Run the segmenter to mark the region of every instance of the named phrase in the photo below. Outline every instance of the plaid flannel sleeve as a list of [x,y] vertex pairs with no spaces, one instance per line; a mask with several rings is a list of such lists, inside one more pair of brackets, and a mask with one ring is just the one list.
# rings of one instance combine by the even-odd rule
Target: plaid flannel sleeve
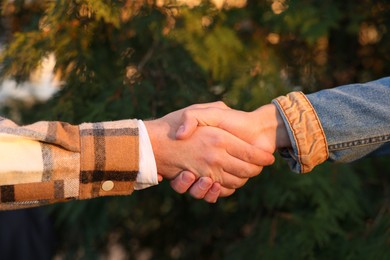
[[19,126],[7,119],[0,117],[0,210],[31,207],[75,199],[88,199],[102,196],[119,195],[127,195],[132,193],[138,172],[139,162],[139,145],[137,120],[129,120],[95,123],[86,123],[79,125],[72,125],[61,122],[39,122],[25,126]]

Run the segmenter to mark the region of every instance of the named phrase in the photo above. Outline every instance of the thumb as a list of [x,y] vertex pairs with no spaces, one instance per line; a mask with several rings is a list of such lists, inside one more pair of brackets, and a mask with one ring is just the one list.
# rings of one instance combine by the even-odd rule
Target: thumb
[[197,120],[196,116],[192,115],[191,116],[187,115],[189,113],[184,112],[182,118],[182,123],[178,129],[176,133],[176,138],[179,139],[186,139],[190,137],[194,132],[198,126],[199,124],[198,120]]
[[176,139],[185,139],[190,137],[194,132],[198,126],[211,126],[218,127],[220,123],[223,119],[221,116],[221,109],[215,108],[203,108],[199,109],[189,109],[184,111],[182,117],[181,124],[176,133]]

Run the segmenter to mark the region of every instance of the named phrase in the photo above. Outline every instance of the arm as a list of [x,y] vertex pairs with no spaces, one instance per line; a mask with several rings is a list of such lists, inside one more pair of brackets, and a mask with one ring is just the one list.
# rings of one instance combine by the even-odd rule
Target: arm
[[[317,92],[306,96],[298,91],[275,99],[273,103],[262,107],[252,112],[237,111],[210,104],[201,108],[186,111],[183,118],[183,125],[177,133],[177,138],[188,138],[197,125],[210,125],[222,128],[247,141],[267,151],[272,152],[278,149],[294,171],[301,173],[309,172],[317,165],[327,160],[338,162],[347,162],[356,160],[369,154],[376,154],[381,155],[390,153],[390,101],[390,78],[385,78],[363,84],[355,84]],[[179,180],[175,180],[173,184],[174,189],[184,191],[186,186]],[[231,118],[230,124],[224,118]]]
[[384,78],[379,80],[361,84],[353,84],[325,90],[307,95],[297,92],[290,93],[285,97],[280,97],[272,101],[277,105],[285,123],[292,143],[291,149],[281,150],[281,154],[285,157],[293,171],[302,173],[311,171],[315,166],[326,160],[343,163],[357,160],[370,154],[389,154],[390,128],[390,78]]
[[317,114],[323,128],[327,141],[330,161],[341,162],[350,162],[361,158],[372,153],[385,154],[390,154],[389,146],[390,138],[390,77],[386,77],[378,80],[362,84],[353,84],[331,89],[321,91],[307,95],[307,97]]
[[136,120],[127,120],[112,122],[82,124],[78,126],[60,122],[40,122],[25,126],[18,126],[6,119],[0,118],[0,209],[13,209],[23,207],[39,206],[44,204],[75,199],[87,199],[102,196],[131,194],[138,171],[138,129]]
[[[186,111],[183,118],[184,123],[177,133],[177,138],[188,138],[197,125],[212,125],[226,130],[248,142],[269,152],[273,152],[277,149],[281,150],[283,156],[290,161],[290,165],[294,171],[302,173],[311,171],[317,165],[328,159],[338,162],[347,162],[355,160],[374,152],[383,153],[388,152],[388,143],[390,139],[390,78],[385,78],[364,84],[355,84],[322,91],[307,95],[300,92],[293,92],[285,96],[278,97],[270,104],[264,106],[252,112],[245,112],[228,109],[223,109],[211,107]],[[229,117],[233,120],[225,120]]]
[[[78,126],[60,122],[41,122],[21,127],[6,119],[0,117],[0,209],[11,209],[36,206],[73,199],[87,199],[101,196],[124,195],[131,194],[137,184],[143,189],[147,183],[139,183],[139,156],[143,148],[139,149],[139,132],[137,120],[126,120],[111,122],[85,123]],[[242,186],[250,176],[258,173],[262,168],[256,164],[272,163],[273,156],[258,149],[225,132],[207,127],[197,131],[192,139],[183,141],[174,140],[174,130],[182,112],[176,111],[161,119],[145,122],[152,144],[159,172],[164,178],[173,178],[182,170],[189,169],[199,176],[208,176],[224,185],[229,189]]]

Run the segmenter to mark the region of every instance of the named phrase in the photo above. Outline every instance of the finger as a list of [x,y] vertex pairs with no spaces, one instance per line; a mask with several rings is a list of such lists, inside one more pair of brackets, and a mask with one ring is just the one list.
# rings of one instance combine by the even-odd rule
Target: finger
[[216,203],[217,200],[220,194],[221,190],[221,185],[219,183],[215,182],[211,187],[206,194],[203,199],[207,202],[210,203]]
[[197,182],[193,184],[193,185],[189,190],[190,195],[195,198],[200,199],[204,198],[206,194],[213,184],[213,182],[211,178],[207,177],[201,177]]
[[162,182],[163,180],[163,176],[159,174],[157,174],[158,178],[158,182]]
[[232,195],[236,190],[234,189],[229,189],[225,187],[221,187],[221,189],[219,197],[227,197]]
[[253,177],[259,174],[263,167],[247,163],[234,157],[225,152],[223,154],[211,153],[204,157],[204,162],[199,162],[198,166],[203,170],[196,172],[201,176],[206,177],[210,177],[213,182],[219,182],[222,186],[235,189],[239,188],[245,184],[248,178]]
[[[260,174],[263,168],[262,166],[257,165],[246,162],[240,159],[236,158],[232,156],[229,156],[229,158],[221,164],[223,168],[224,171],[233,176],[240,178],[240,179],[245,178],[251,178],[256,176]],[[220,183],[224,186],[225,186],[225,183]]]
[[276,158],[271,153],[267,152],[247,143],[236,137],[231,135],[230,138],[226,139],[228,143],[227,143],[226,147],[227,151],[230,155],[248,163],[257,165],[266,166],[273,164]]
[[[233,172],[228,172],[223,169],[216,169],[208,174],[202,175],[204,176],[208,176],[211,178],[212,182],[217,182],[221,184],[224,187],[231,189],[236,189],[241,187],[248,181],[249,177],[237,177],[240,173],[239,171],[244,169],[236,169],[235,167]],[[244,163],[244,167],[249,167],[246,165],[250,165],[251,164]],[[237,161],[241,163],[243,163],[242,161],[236,160]],[[260,173],[256,170],[256,174]],[[228,164],[230,160],[227,160]]]
[[[231,155],[228,151],[223,151],[223,153],[205,153],[204,160],[206,165],[210,167],[210,170],[208,171],[203,170],[200,174],[203,176],[212,176],[212,180],[219,182],[224,186],[227,184],[219,177],[223,176],[226,173],[232,175],[230,179],[234,180],[233,176],[240,178],[248,178],[256,176],[262,171],[262,166],[250,163]],[[214,146],[222,146],[220,147],[228,146],[234,144],[224,144],[210,143],[215,141],[211,141],[207,144]],[[230,149],[229,147],[224,149]]]
[[188,109],[183,112],[182,117],[182,123],[177,132],[176,133],[176,139],[185,139],[191,136],[196,129],[197,126],[213,126],[217,127],[224,119],[222,112],[227,109],[224,109],[213,107],[205,107],[207,108]]
[[196,176],[191,172],[187,171],[183,171],[175,178],[170,182],[171,187],[176,191],[176,192],[181,194],[186,192],[192,185],[195,181],[196,180]]
[[222,181],[218,181],[223,187],[231,189],[237,189],[242,187],[247,182],[249,178],[240,178],[232,174],[228,173],[223,173],[219,179]]

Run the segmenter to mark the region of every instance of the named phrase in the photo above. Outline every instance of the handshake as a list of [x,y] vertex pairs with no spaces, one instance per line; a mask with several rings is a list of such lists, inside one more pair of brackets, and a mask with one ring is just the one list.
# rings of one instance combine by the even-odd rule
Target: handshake
[[[0,117],[0,167],[1,209],[11,209],[30,206],[38,206],[67,199],[87,199],[102,196],[128,195],[135,189],[145,188],[157,183],[156,171],[161,182],[163,178],[170,179],[172,188],[179,193],[189,192],[193,197],[213,203],[220,197],[229,196],[246,183],[248,179],[259,174],[265,166],[270,165],[275,161],[273,154],[278,148],[294,172],[309,173],[314,167],[329,159],[335,162],[350,162],[375,152],[379,155],[388,153],[388,138],[383,129],[388,129],[389,121],[384,111],[388,111],[388,100],[381,97],[389,97],[388,77],[371,83],[345,86],[334,89],[324,90],[307,96],[300,92],[292,92],[274,99],[271,103],[250,112],[233,110],[221,102],[194,105],[171,113],[161,118],[141,123],[134,119],[117,121],[72,125],[61,122],[39,122],[21,127],[7,119]],[[372,98],[369,102],[362,96]],[[375,122],[370,125],[363,122]]]
[[274,161],[273,153],[279,148],[286,148],[291,147],[290,139],[282,118],[274,104],[267,104],[251,112],[238,111],[230,108],[221,102],[198,104],[176,111],[156,120],[144,122],[152,145],[160,182],[164,178],[171,179],[171,186],[176,192],[181,193],[188,191],[193,197],[213,203],[220,197],[225,197],[232,194],[246,183],[249,178],[256,176],[261,172],[264,166],[271,165]]

